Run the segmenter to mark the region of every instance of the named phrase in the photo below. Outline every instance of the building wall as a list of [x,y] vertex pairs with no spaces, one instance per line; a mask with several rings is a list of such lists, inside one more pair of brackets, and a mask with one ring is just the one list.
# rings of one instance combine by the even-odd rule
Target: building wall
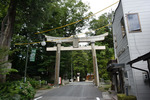
[[[114,40],[113,38],[114,45],[115,51],[115,56],[118,61],[118,63],[126,63],[130,61],[129,48],[128,48],[127,33],[123,38],[121,27],[121,23],[120,23],[123,16],[125,21],[125,18],[123,12],[122,6],[121,2],[117,9],[115,13],[115,15],[113,23],[113,36]],[[135,93],[136,89],[134,83],[132,70],[130,66],[126,66],[125,69],[125,71],[127,71],[129,79],[130,86],[129,90],[129,94],[136,95],[136,91]],[[115,44],[117,44],[117,48],[115,48],[116,47]],[[115,43],[115,39],[116,40],[117,43]]]
[[126,27],[127,29],[126,29],[128,37],[129,47],[130,45],[131,60],[137,58],[137,57],[149,52],[150,50],[150,27],[149,29],[150,25],[150,17],[149,19],[150,13],[150,0],[122,0],[124,16],[126,19],[126,14],[131,13],[137,13],[139,14],[139,18],[141,26],[142,32],[129,33],[128,31],[127,21],[125,18]]
[[[140,56],[149,52],[150,50],[150,27],[149,29],[150,23],[150,17],[149,19],[150,13],[150,0],[122,0],[123,9],[124,15],[126,18],[126,14],[131,13],[137,13],[139,14],[139,18],[141,26],[141,28],[142,32],[130,33],[128,32],[127,19],[125,19],[127,35],[128,42],[130,54],[131,61],[132,60]],[[136,89],[138,100],[150,100],[150,88],[147,83],[144,82],[143,76],[143,72],[134,69],[133,71],[133,75],[135,82]],[[142,61],[134,64],[133,65],[133,66],[147,70],[148,70],[147,63]]]
[[[117,10],[116,10],[114,23],[113,24],[113,34],[117,34],[117,36],[116,37],[118,46],[116,50],[116,54],[123,48],[125,47],[127,49],[118,57],[119,63],[125,63],[138,57],[149,52],[150,50],[150,27],[150,17],[149,19],[150,13],[150,0],[121,0],[121,2]],[[130,69],[129,65],[128,67],[127,65],[126,70],[128,70],[129,75],[129,79],[131,87],[129,91],[130,94],[133,94],[137,96],[138,100],[150,100],[150,88],[147,83],[144,82],[143,76],[143,72],[134,69]],[[138,13],[142,32],[139,32],[129,33],[128,28],[126,14],[130,14],[128,13]],[[121,18],[121,16],[124,16],[124,20],[126,28],[126,35],[123,39],[121,36],[121,26],[119,21]],[[148,67],[147,62],[144,62],[143,61],[133,64],[133,66],[147,70],[148,70]]]

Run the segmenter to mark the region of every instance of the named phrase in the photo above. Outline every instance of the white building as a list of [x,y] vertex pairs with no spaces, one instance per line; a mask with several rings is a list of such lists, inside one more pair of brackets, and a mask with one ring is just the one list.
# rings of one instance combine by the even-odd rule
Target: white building
[[[149,52],[150,52],[150,0],[120,0],[119,4],[114,14],[113,25],[113,37],[115,53],[115,58],[117,59],[117,63],[122,64],[120,63],[125,63],[125,64],[132,60]],[[150,100],[150,86],[146,80],[147,80],[145,77],[146,73],[143,71],[131,68],[131,66],[129,65],[125,65],[124,72],[123,71],[125,79],[124,77],[125,86],[128,86],[128,91],[130,95],[134,95],[136,96],[138,100]],[[138,62],[133,64],[134,67],[149,71],[147,62],[145,61],[140,61]],[[124,89],[125,91],[126,93],[126,89]]]

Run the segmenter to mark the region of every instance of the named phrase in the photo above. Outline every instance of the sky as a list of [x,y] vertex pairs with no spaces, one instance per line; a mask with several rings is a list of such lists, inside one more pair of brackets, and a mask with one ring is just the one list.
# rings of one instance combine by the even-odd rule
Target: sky
[[[120,0],[82,0],[84,3],[90,6],[90,10],[88,11],[93,11],[91,12],[95,13],[105,8],[118,1]],[[112,12],[110,11],[115,10],[118,4],[115,4],[115,5],[107,9],[102,12],[97,14],[96,17],[96,18],[102,14],[106,12]]]
[[[82,0],[84,3],[90,6],[89,12],[91,12],[95,13],[113,4],[118,1],[120,0]],[[98,19],[98,17],[102,14],[106,13],[107,12],[115,11],[115,10],[118,5],[118,3],[114,5],[99,13],[95,15],[95,18]],[[87,27],[86,29],[82,30],[82,33],[84,33],[90,31],[89,29],[88,31],[88,26],[84,26]],[[79,37],[85,37],[85,34],[81,34],[80,33]]]

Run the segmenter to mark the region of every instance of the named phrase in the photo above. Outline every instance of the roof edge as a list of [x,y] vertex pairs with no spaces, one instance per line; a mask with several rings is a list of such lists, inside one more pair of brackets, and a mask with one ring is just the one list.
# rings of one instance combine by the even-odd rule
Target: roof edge
[[112,24],[113,24],[115,17],[116,12],[120,5],[121,1],[122,0],[119,0],[119,2],[114,14],[113,15],[113,19]]

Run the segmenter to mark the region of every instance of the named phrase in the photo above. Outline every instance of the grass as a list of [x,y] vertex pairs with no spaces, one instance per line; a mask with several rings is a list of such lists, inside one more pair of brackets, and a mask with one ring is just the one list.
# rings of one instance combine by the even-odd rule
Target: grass
[[102,85],[98,88],[103,92],[105,92],[109,90],[110,87],[111,89],[111,85]]
[[131,95],[127,96],[124,94],[117,94],[118,100],[137,100],[136,96]]
[[48,85],[43,85],[42,87],[37,90],[40,90],[51,89],[52,87]]

